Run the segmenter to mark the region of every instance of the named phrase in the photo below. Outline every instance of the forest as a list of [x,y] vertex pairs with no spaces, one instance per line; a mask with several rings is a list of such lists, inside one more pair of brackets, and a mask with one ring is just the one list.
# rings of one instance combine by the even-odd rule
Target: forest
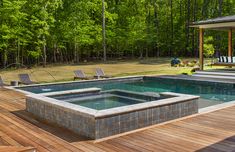
[[[181,56],[196,57],[198,53],[198,30],[189,27],[190,23],[200,20],[217,17],[231,15],[235,13],[235,0],[0,0],[0,57],[1,67],[5,67],[14,63],[28,65],[45,65],[48,63],[77,63],[91,61],[134,58],[157,57],[177,57]],[[218,50],[226,52],[227,46],[227,32],[219,31],[208,31],[205,32],[205,41],[209,46],[209,50]]]

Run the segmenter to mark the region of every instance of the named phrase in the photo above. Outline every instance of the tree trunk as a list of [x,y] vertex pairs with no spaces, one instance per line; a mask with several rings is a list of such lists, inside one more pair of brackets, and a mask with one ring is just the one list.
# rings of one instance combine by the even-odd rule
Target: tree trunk
[[223,0],[219,0],[219,6],[218,15],[221,16],[222,16],[222,8]]
[[19,62],[20,58],[20,40],[18,38],[17,45],[17,50],[16,63],[19,64],[20,60]]
[[77,43],[75,43],[74,46],[74,61],[75,63],[79,63],[79,51],[77,50],[79,50],[78,47]]
[[208,6],[210,1],[208,0],[204,0],[203,6],[202,9],[202,19],[200,20],[206,19],[208,16]]
[[56,55],[57,51],[57,45],[58,44],[54,43],[53,56],[54,63],[58,62],[57,61]]
[[[192,36],[192,54],[194,57],[196,52],[195,45],[195,29],[193,29]],[[196,17],[197,7],[197,0],[194,0],[193,7],[193,22],[196,21]]]
[[187,16],[185,27],[186,25],[186,46],[185,44],[186,55],[188,55],[189,40],[189,35],[190,31],[189,27],[190,19],[190,0],[187,0],[187,12],[186,10],[187,14],[186,16]]
[[62,51],[60,51],[60,62],[63,63],[64,62],[63,55]]
[[[217,45],[216,43],[215,48],[216,52],[219,52],[221,45],[221,36],[219,32],[218,31],[216,38]],[[218,16],[221,17],[222,15],[222,8],[223,0],[218,0],[219,5],[218,10]]]
[[156,0],[155,0],[154,5],[154,15],[155,21],[154,19],[155,23],[154,21],[155,24],[156,36],[157,34],[156,39],[155,41],[157,41],[153,44],[155,44],[154,49],[156,49],[156,56],[159,57],[159,51],[158,47],[159,49],[158,42],[158,15],[157,8],[157,4]]
[[103,60],[106,61],[107,60],[106,47],[106,32],[105,25],[106,27],[105,20],[105,2],[106,1],[102,0],[102,29],[103,43]]
[[148,45],[145,50],[146,50],[145,55],[146,58],[148,58],[149,54],[148,49],[149,51]]
[[147,28],[146,32],[147,38],[147,43],[144,45],[146,45],[145,52],[145,56],[147,59],[148,56],[149,46],[150,44],[149,43],[150,37],[149,39],[151,24],[151,15],[150,8],[148,3],[146,3],[147,7],[146,5],[147,10],[146,8],[147,13],[146,11],[147,17],[146,16],[147,22]]
[[173,2],[174,1],[170,0],[170,4],[171,12],[170,17],[171,15],[171,39],[170,52],[170,56],[172,56],[172,50],[173,52],[172,48],[174,39],[174,27],[173,14]]
[[24,50],[23,52],[24,48],[22,46],[21,55],[21,64],[24,65]]
[[140,50],[140,59],[143,59],[143,49],[145,48],[141,47]]
[[43,42],[44,40],[43,49],[43,67],[46,67],[47,61],[46,47],[46,43],[45,36],[43,36]]
[[[43,60],[43,67],[46,67],[47,62],[47,58],[46,45],[46,39],[44,34],[43,37],[43,57],[44,55]],[[47,8],[47,3],[44,8],[45,11]],[[45,21],[45,18],[44,19]]]
[[7,53],[7,49],[5,49],[3,57],[3,60],[4,64],[3,62],[4,68],[6,68],[7,64],[7,58],[8,60]]

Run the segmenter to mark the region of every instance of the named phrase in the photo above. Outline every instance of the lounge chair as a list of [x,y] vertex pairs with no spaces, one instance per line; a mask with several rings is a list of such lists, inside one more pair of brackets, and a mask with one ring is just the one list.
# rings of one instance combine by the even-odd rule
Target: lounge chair
[[113,76],[106,75],[102,69],[101,68],[97,68],[96,71],[96,73],[95,77],[98,78],[110,78]]
[[216,62],[212,61],[214,62],[210,65],[219,66],[235,66],[235,57],[221,56],[219,58],[218,57]]
[[5,84],[1,76],[0,77],[0,87],[6,86],[10,86],[6,84]]
[[78,70],[74,71],[75,76],[74,77],[74,81],[77,79],[87,80],[91,78],[87,76],[86,76],[84,72],[81,70]]
[[36,84],[36,82],[32,81],[29,76],[28,74],[20,74],[18,75],[19,77],[19,81],[20,79],[19,83],[22,84],[28,85],[32,84]]

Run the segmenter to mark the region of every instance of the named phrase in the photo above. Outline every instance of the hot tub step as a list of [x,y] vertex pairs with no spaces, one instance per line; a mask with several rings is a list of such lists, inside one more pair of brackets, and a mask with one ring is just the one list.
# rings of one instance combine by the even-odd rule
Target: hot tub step
[[74,90],[62,91],[52,92],[46,93],[42,93],[39,95],[50,96],[65,95],[70,94],[77,94],[92,93],[96,93],[101,91],[101,89],[99,88],[95,88],[96,87],[92,88],[78,89]]

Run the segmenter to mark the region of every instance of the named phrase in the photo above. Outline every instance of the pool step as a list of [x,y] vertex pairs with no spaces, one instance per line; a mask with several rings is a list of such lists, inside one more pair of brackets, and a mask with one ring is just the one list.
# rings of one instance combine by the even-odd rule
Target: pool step
[[117,96],[115,97],[123,98],[135,101],[142,102],[149,102],[143,99],[139,99],[137,98],[124,96],[112,94],[102,94],[100,95],[88,96],[84,97],[74,98],[64,99],[63,101],[69,102],[71,103],[81,101],[87,100],[91,100],[100,98],[104,98],[105,96],[105,98],[110,97]]
[[218,76],[216,75],[221,76],[235,76],[235,73],[234,72],[220,71],[196,71],[195,74],[205,75],[209,75]]
[[194,74],[191,76],[200,77],[207,78],[220,79],[224,79],[235,80],[235,76],[220,75],[216,75],[210,74],[211,75],[207,74]]
[[49,96],[58,96],[65,95],[74,94],[78,94],[93,93],[100,92],[101,90],[101,88],[98,88],[95,87],[91,88],[77,89],[73,90],[61,91],[52,92],[44,93],[40,93],[40,95]]

